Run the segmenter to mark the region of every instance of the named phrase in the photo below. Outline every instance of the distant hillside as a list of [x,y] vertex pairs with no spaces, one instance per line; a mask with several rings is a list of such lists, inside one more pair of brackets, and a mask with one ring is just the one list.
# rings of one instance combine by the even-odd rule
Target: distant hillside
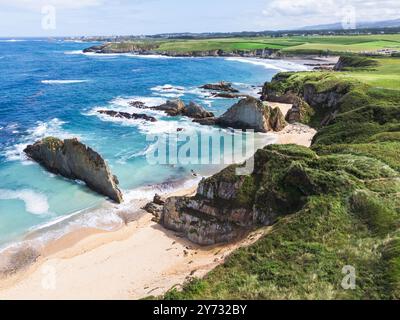
[[[387,28],[399,28],[400,26],[400,19],[394,19],[396,20],[391,20],[372,22],[361,22],[357,23],[357,29],[366,29]],[[342,29],[342,24],[340,23],[335,23],[331,24],[328,24],[309,26],[304,27],[299,30],[338,30]]]

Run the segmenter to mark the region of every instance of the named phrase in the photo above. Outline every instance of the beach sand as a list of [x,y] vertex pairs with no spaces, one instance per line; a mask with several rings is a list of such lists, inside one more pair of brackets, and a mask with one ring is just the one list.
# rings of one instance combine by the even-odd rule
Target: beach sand
[[[271,229],[267,228],[256,231],[240,242],[227,245],[208,247],[199,247],[179,237],[176,233],[166,230],[152,220],[153,216],[142,211],[140,218],[118,231],[108,232],[86,229],[71,233],[50,244],[42,251],[39,260],[25,270],[14,275],[0,280],[0,299],[138,299],[150,296],[158,296],[175,286],[179,286],[192,277],[202,277],[224,261],[226,257],[236,249],[253,243]],[[316,131],[301,124],[294,124],[277,134],[277,143],[284,144],[292,143],[309,146]],[[196,191],[196,187],[179,191],[167,196],[193,195]],[[269,103],[272,105],[280,107],[284,114],[290,109],[290,105]]]
[[[312,140],[317,132],[316,130],[305,125],[301,124],[289,124],[285,129],[277,133],[277,144],[295,144],[307,147],[311,147]],[[290,104],[277,103],[273,102],[268,102],[269,105],[274,108],[279,107],[283,114],[286,115],[289,110],[291,109],[292,105]]]
[[179,237],[173,232],[167,231],[152,221],[152,215],[145,214],[139,220],[116,232],[85,235],[83,239],[71,246],[68,239],[62,239],[57,243],[61,248],[66,245],[67,247],[40,260],[26,271],[1,282],[0,287],[0,299],[101,299],[138,299],[150,296],[158,296],[175,286],[182,284],[190,277],[201,277],[221,263],[231,252],[239,247],[253,243],[263,235],[268,229],[260,230],[250,235],[242,242],[226,245],[201,248]]

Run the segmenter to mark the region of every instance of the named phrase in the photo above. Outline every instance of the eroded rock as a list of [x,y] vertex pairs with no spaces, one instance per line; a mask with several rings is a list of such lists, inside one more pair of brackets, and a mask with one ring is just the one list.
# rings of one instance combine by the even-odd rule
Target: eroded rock
[[223,115],[215,122],[222,127],[231,127],[237,129],[252,129],[258,132],[281,131],[286,125],[283,114],[279,110],[273,109],[256,98],[249,97],[240,101],[234,105]]
[[239,91],[233,87],[231,83],[222,81],[223,82],[212,84],[207,84],[200,87],[203,89],[215,91],[229,92],[234,93],[238,93]]
[[157,119],[151,116],[149,116],[145,114],[141,114],[122,112],[118,111],[106,110],[99,110],[98,113],[110,116],[111,117],[118,118],[131,119],[138,120],[138,119],[147,121],[152,122],[157,122]]
[[80,180],[86,183],[89,188],[98,193],[106,196],[118,203],[123,201],[122,193],[118,187],[118,180],[111,172],[107,163],[99,154],[76,139],[67,139],[63,141],[54,137],[49,137],[37,142],[33,145],[29,145],[24,151],[29,157],[39,163],[49,171],[56,174],[59,174],[69,179],[76,180]]

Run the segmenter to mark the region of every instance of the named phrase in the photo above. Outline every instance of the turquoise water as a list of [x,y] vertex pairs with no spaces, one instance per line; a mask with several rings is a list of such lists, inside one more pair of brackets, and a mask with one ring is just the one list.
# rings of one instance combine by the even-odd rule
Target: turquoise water
[[[92,192],[79,182],[70,181],[47,172],[27,159],[22,151],[26,145],[46,136],[56,136],[61,138],[76,137],[99,152],[109,163],[113,173],[118,176],[121,188],[128,199],[138,196],[143,187],[165,183],[172,185],[189,177],[192,169],[205,175],[210,168],[189,166],[148,165],[146,154],[153,144],[146,141],[146,134],[161,134],[181,128],[188,132],[209,131],[213,129],[196,125],[186,118],[169,118],[160,113],[135,109],[129,106],[128,101],[141,100],[152,106],[159,105],[168,99],[179,98],[187,102],[196,101],[219,116],[236,101],[223,99],[214,99],[198,88],[202,84],[224,80],[235,83],[240,89],[249,93],[255,93],[260,89],[252,87],[261,85],[280,70],[298,70],[298,66],[278,61],[255,62],[248,60],[213,58],[189,58],[137,57],[126,55],[83,55],[81,49],[94,44],[65,42],[33,41],[12,42],[0,39],[0,246],[23,238],[28,232],[90,208],[97,208],[96,212],[85,211],[85,219],[75,217],[74,224],[88,226],[112,224],[116,217],[104,214],[112,205],[106,199]],[[96,114],[98,109],[122,110],[132,112],[146,112],[157,117],[158,123],[146,123],[142,121],[116,120]]]

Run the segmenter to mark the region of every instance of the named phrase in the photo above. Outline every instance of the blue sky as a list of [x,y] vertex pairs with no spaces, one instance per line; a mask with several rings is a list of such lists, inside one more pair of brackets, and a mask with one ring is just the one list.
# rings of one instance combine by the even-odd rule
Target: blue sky
[[[0,0],[0,36],[6,37],[31,36],[104,35],[115,35],[148,34],[174,32],[221,32],[251,30],[279,30],[341,21],[350,7],[359,21],[394,19],[400,17],[400,0],[381,0],[377,1],[365,0],[242,0],[112,0]],[[54,28],[43,28],[43,19],[47,18],[49,4],[53,8],[56,15],[51,17],[55,22]]]

